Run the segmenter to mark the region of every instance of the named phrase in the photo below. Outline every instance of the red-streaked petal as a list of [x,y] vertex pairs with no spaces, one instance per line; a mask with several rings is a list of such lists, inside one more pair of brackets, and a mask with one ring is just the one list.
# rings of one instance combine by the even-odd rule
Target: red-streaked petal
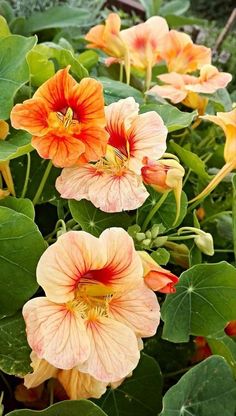
[[144,337],[149,337],[155,335],[158,326],[160,321],[160,308],[155,294],[142,282],[138,288],[119,294],[114,295],[109,303],[109,316],[114,319],[130,327],[135,332],[137,336]]
[[27,339],[30,346],[37,356],[44,359],[57,368],[66,369],[70,369],[83,362],[87,359],[90,353],[90,345],[83,320],[77,310],[71,311],[64,305],[56,304],[43,297],[39,297],[31,300],[26,303],[23,308],[23,314],[26,324]]
[[13,108],[10,115],[11,121],[12,126],[16,129],[23,129],[27,131],[32,134],[38,135],[39,136],[43,136],[48,130],[48,120],[47,122],[48,115],[48,111],[44,104],[42,100],[38,99],[30,99],[21,104],[16,104]]

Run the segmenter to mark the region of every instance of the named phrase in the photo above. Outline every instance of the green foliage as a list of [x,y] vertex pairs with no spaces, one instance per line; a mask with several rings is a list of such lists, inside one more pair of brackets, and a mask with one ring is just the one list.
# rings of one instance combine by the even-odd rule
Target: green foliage
[[132,87],[118,81],[115,81],[108,78],[103,77],[99,77],[98,80],[102,83],[104,90],[105,103],[108,105],[119,100],[119,99],[123,99],[128,97],[131,96],[135,99],[135,101],[142,105],[143,101],[143,97],[140,91]]
[[87,400],[73,400],[71,401],[64,401],[57,403],[42,411],[35,411],[26,409],[24,410],[16,410],[9,413],[5,416],[29,416],[36,415],[41,416],[39,415],[46,416],[57,416],[60,414],[68,414],[71,416],[79,416],[77,415],[86,416],[108,416],[93,403]]
[[72,216],[76,222],[80,225],[83,230],[88,232],[96,236],[100,235],[102,231],[112,226],[121,226],[127,229],[129,225],[131,220],[127,213],[119,213],[115,214],[111,213],[108,214],[95,207],[92,203],[86,200],[77,201],[73,200],[69,200],[69,206]]
[[18,131],[15,130],[9,135],[9,139],[4,141],[0,141],[0,162],[9,161],[17,158],[32,151],[34,149],[31,145],[31,135],[28,133],[24,131]]
[[236,393],[236,384],[234,380],[230,369],[222,357],[216,356],[209,358],[191,369],[188,373],[184,375],[176,385],[170,388],[164,397],[163,404],[163,409],[160,416],[183,416],[181,415],[204,416],[223,416],[221,415],[233,416],[236,406],[235,391]]
[[0,39],[0,53],[1,57],[0,78],[0,88],[1,92],[0,101],[0,119],[8,119],[13,104],[13,100],[16,93],[29,79],[29,71],[26,59],[26,54],[32,49],[36,42],[36,38],[34,37],[27,38],[15,35],[11,35],[4,38]]
[[182,274],[176,287],[176,293],[167,297],[162,307],[162,318],[165,323],[163,333],[163,338],[173,342],[187,342],[190,335],[195,335],[206,336],[213,335],[222,330],[230,320],[236,319],[236,305],[235,301],[236,291],[236,269],[225,261],[217,264],[203,264],[194,266]]
[[139,416],[156,416],[162,407],[162,377],[160,369],[156,361],[152,358],[143,353],[138,366],[134,371],[131,377],[129,377],[119,386],[115,389],[110,388],[105,395],[100,400],[96,401],[109,416],[126,416],[127,414]]

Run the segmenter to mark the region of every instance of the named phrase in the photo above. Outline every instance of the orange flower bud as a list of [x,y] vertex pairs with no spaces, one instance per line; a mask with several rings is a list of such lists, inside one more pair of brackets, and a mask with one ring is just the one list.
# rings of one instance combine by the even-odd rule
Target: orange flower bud
[[167,270],[158,265],[147,252],[143,251],[139,251],[138,253],[142,261],[144,272],[144,280],[147,286],[154,291],[158,291],[162,293],[174,293],[176,290],[174,286],[178,281],[178,277]]

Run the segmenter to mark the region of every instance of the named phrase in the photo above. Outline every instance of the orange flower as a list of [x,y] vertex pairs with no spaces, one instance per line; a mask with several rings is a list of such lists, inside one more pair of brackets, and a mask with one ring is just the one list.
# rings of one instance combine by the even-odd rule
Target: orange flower
[[232,79],[231,73],[219,72],[217,68],[211,65],[204,65],[200,70],[200,74],[198,77],[174,72],[167,74],[163,74],[157,77],[165,84],[163,85],[156,85],[148,91],[168,99],[173,103],[176,104],[181,102],[188,107],[193,109],[197,109],[199,114],[203,115],[208,102],[208,99],[199,95],[199,93],[206,94],[210,94],[214,93],[219,89],[226,87]]
[[129,52],[126,44],[121,36],[120,29],[121,23],[119,15],[115,13],[110,13],[106,20],[105,25],[98,25],[90,29],[85,38],[90,43],[86,46],[89,48],[95,48],[99,49],[103,51],[108,55],[114,58],[110,60],[110,63],[117,62],[122,63],[124,59],[125,68],[126,68],[127,83],[129,83],[130,73],[130,67]]
[[174,293],[176,290],[174,286],[178,281],[178,277],[167,270],[158,265],[147,252],[143,251],[139,251],[138,253],[141,259],[143,267],[144,273],[144,280],[146,285],[151,289],[155,291],[158,291],[162,293]]
[[226,163],[219,171],[216,175],[203,191],[196,197],[189,202],[193,202],[205,197],[214,190],[217,185],[221,182],[221,180],[233,170],[236,169],[236,108],[229,112],[217,112],[217,115],[207,115],[202,117],[202,118],[213,122],[218,125],[222,128],[224,132],[226,137],[226,141],[224,149],[224,158]]
[[175,71],[182,74],[195,71],[196,69],[200,69],[204,64],[211,64],[211,50],[205,46],[199,45],[195,45],[192,41],[189,35],[179,32],[175,30],[172,30],[168,33],[167,33],[162,43],[161,48],[160,54],[163,60],[165,60],[169,72]]
[[152,68],[157,62],[160,58],[160,50],[162,42],[164,37],[169,31],[168,25],[165,19],[158,16],[154,16],[150,18],[144,23],[141,23],[128,29],[121,31],[122,38],[128,46],[130,53],[131,65],[137,68],[146,70],[146,87],[149,88],[151,80],[152,72]]
[[32,140],[32,144],[36,149],[41,157],[47,159],[51,159],[54,165],[60,167],[67,167],[82,163],[89,161],[95,161],[105,154],[107,139],[107,134],[104,129],[105,125],[104,103],[101,84],[97,81],[89,78],[85,78],[78,84],[69,73],[69,67],[58,71],[57,74],[47,81],[37,90],[32,99],[27,100],[22,104],[18,104],[12,109],[11,116],[11,121],[14,128],[19,129],[24,129],[33,135]]

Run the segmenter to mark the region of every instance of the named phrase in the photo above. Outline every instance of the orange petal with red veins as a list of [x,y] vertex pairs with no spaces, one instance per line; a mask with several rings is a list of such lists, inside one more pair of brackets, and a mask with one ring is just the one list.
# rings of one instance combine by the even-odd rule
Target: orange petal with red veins
[[42,136],[46,134],[48,130],[48,120],[47,122],[48,115],[48,111],[43,101],[39,99],[30,99],[21,104],[16,104],[13,108],[10,115],[11,121],[12,126],[16,129],[23,129],[27,131],[31,134],[39,136]]
[[52,112],[61,111],[68,106],[68,100],[71,95],[73,88],[79,86],[75,80],[69,73],[70,65],[69,67],[60,70],[52,77],[42,85],[38,89],[33,96],[33,99],[38,99],[42,100],[43,104],[44,104],[48,112]]
[[54,165],[58,167],[69,167],[75,165],[79,158],[85,151],[85,146],[83,142],[79,140],[68,134],[60,137],[55,130],[48,133],[48,134],[42,137],[36,136],[32,137],[32,145],[37,151],[41,157],[47,159],[51,159]]
[[83,362],[87,359],[90,353],[90,346],[83,319],[82,319],[78,310],[71,311],[64,305],[54,303],[43,297],[39,297],[31,300],[26,303],[23,308],[23,314],[26,324],[27,339],[30,346],[39,358],[44,359],[57,368],[66,369],[70,369]]

